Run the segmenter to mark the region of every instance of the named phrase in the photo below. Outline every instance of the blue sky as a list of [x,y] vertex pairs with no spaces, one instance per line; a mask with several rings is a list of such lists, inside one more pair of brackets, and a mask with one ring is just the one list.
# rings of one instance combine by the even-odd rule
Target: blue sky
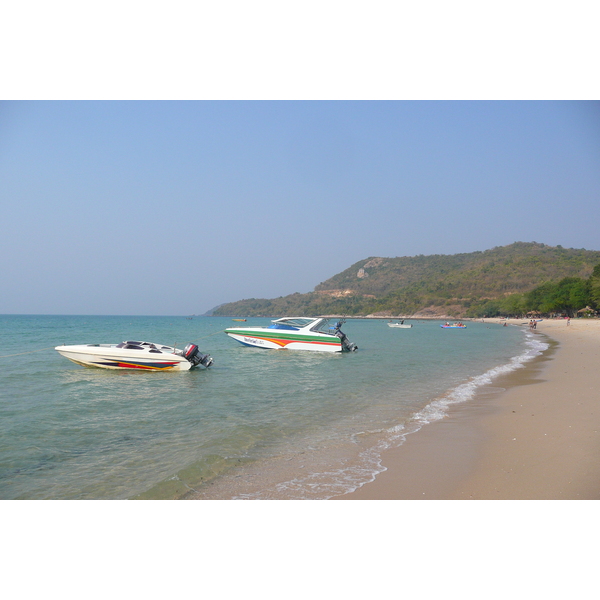
[[600,249],[600,102],[565,101],[7,101],[0,103],[0,261],[2,276],[1,313],[80,314],[200,314],[223,302],[252,297],[273,297],[306,291],[359,260],[369,257],[470,252],[519,241],[534,241],[577,248]]

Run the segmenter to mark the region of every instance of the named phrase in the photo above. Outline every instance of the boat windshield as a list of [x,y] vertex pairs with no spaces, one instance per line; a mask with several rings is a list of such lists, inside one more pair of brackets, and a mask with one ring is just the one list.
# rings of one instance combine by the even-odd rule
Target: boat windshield
[[282,328],[280,329],[289,328],[300,329],[305,327],[310,324],[315,322],[315,318],[281,318],[273,321],[273,325],[269,326],[272,328]]
[[320,319],[311,330],[312,331],[328,334],[335,334],[335,326],[332,326],[329,319]]

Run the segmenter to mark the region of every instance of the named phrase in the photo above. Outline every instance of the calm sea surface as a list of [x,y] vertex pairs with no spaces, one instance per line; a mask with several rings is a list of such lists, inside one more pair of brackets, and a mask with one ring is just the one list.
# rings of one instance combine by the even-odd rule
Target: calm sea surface
[[[264,350],[245,347],[222,333],[232,319],[201,317],[46,316],[0,315],[0,499],[263,498],[325,499],[357,488],[381,472],[380,451],[402,443],[405,435],[442,416],[451,403],[468,401],[479,386],[493,384],[493,376],[516,368],[548,347],[542,341],[521,328],[469,322],[466,330],[441,330],[439,321],[412,321],[413,329],[392,329],[380,320],[348,320],[342,329],[360,349],[352,355]],[[190,341],[215,358],[214,367],[174,373],[123,371],[84,368],[65,359],[52,348],[59,344],[116,343],[130,338],[184,347]],[[269,319],[248,319],[247,325],[269,324]]]

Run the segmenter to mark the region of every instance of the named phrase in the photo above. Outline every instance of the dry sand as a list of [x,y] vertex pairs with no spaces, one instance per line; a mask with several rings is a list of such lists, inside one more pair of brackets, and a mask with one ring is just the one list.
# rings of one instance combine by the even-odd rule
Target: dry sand
[[[403,445],[383,454],[383,464],[388,468],[372,482],[337,499],[600,499],[600,320],[575,319],[568,324],[566,320],[545,320],[537,324],[537,333],[548,336],[551,346],[544,356],[531,362],[526,367],[494,381],[495,389],[484,390],[472,401],[453,407],[446,418],[426,426],[406,439]],[[522,326],[523,320],[508,320],[509,325]]]

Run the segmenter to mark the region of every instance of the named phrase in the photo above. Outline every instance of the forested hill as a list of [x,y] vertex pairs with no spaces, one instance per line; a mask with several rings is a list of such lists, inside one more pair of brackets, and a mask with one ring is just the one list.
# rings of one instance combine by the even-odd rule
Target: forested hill
[[594,266],[600,262],[600,252],[547,246],[543,244],[517,242],[510,245],[479,252],[450,255],[438,255],[392,258],[370,258],[357,263],[341,273],[318,285],[314,291],[351,289],[358,294],[371,294],[381,297],[398,290],[426,290],[430,292],[444,291],[444,297],[496,297],[502,294],[527,291],[544,282],[565,277],[589,277]]
[[515,294],[525,294],[546,283],[559,281],[564,278],[589,278],[593,270],[600,262],[600,251],[554,247],[539,243],[516,242],[510,245],[472,253],[389,258],[371,257],[358,262],[344,271],[317,285],[314,292],[287,296],[274,299],[248,299],[222,305],[213,311],[213,315],[230,316],[267,316],[332,314],[359,315],[435,315],[466,316],[477,313],[476,307]]

